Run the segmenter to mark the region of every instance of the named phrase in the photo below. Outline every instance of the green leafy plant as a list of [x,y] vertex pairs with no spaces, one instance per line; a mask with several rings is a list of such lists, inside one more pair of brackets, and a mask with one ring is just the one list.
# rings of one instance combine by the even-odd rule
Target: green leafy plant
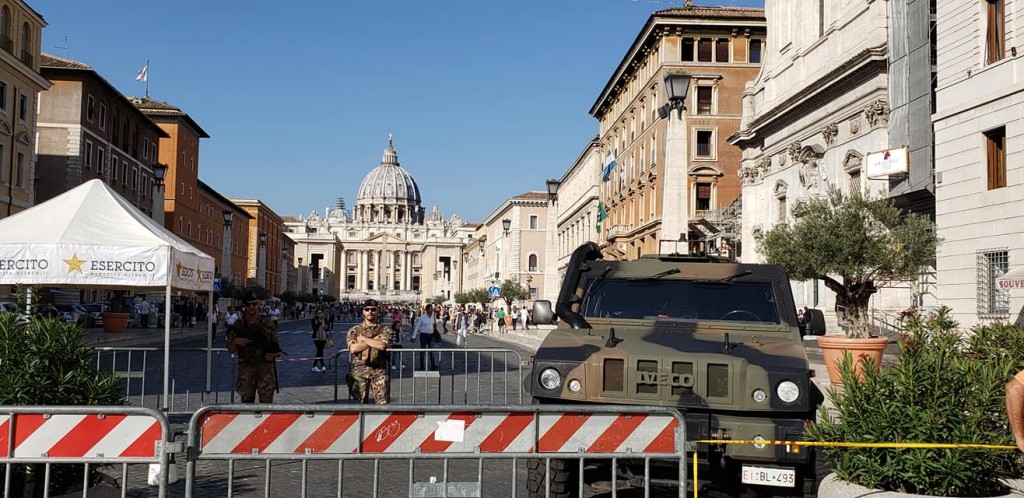
[[[1004,384],[1021,365],[1024,352],[1024,329],[1004,324],[977,327],[972,337],[966,338],[949,317],[950,310],[945,307],[926,317],[912,317],[905,322],[898,361],[876,372],[868,368],[862,383],[857,383],[849,354],[841,366],[844,382],[843,393],[833,388],[828,394],[834,413],[822,408],[817,423],[809,425],[806,434],[810,440],[822,442],[889,443],[951,443],[997,445],[1014,445],[1005,416]],[[821,451],[840,479],[874,489],[929,495],[973,497],[1003,494],[1007,491],[1000,479],[1019,476],[1024,469],[1016,452],[970,449],[822,447]]]
[[[81,344],[81,330],[74,324],[61,322],[57,319],[36,318],[26,321],[10,313],[0,313],[0,405],[30,406],[35,405],[124,405],[120,381],[114,374],[99,372],[93,350]],[[12,466],[11,495],[18,496],[22,494],[42,496],[42,476],[45,469],[41,464],[17,465]],[[53,465],[50,470],[51,477],[50,494],[59,494],[82,483],[84,467],[77,465]],[[0,479],[0,495],[4,492],[2,479]],[[92,480],[99,476],[93,470]]]
[[768,263],[782,265],[793,280],[819,279],[836,294],[837,301],[845,307],[846,316],[850,323],[846,334],[851,337],[866,337],[870,333],[867,315],[868,305],[877,283],[909,280],[917,275],[921,267],[932,263],[939,240],[929,219],[921,215],[902,213],[889,199],[871,199],[856,191],[848,194],[833,189],[826,197],[802,199],[793,207],[793,223],[784,221],[776,225],[759,238],[758,246]]

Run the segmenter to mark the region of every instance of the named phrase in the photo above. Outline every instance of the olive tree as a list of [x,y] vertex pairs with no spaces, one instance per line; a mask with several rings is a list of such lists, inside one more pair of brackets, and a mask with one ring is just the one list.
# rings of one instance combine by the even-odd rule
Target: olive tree
[[529,298],[529,291],[517,280],[506,279],[500,284],[501,292],[500,297],[506,301],[509,309],[510,309],[514,301],[524,301]]
[[850,324],[846,335],[852,337],[866,337],[869,330],[867,315],[869,300],[879,284],[909,280],[917,276],[921,268],[933,262],[938,241],[932,221],[923,215],[903,212],[887,199],[872,199],[858,192],[848,193],[832,190],[827,196],[802,199],[792,209],[793,221],[780,222],[761,236],[757,242],[768,263],[782,265],[793,280],[819,279],[836,294],[837,302],[845,307],[846,316]]

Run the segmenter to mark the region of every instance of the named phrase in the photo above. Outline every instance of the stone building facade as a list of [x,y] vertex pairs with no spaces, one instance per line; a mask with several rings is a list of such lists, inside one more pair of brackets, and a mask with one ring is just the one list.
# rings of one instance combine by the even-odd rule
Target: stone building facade
[[[742,94],[746,83],[757,75],[764,54],[767,32],[763,9],[688,6],[655,12],[646,23],[589,112],[599,121],[599,151],[606,164],[613,159],[617,165],[599,185],[599,197],[607,213],[600,236],[606,258],[635,259],[644,254],[672,251],[670,242],[687,241],[688,249],[718,251],[720,239],[711,244],[712,235],[724,232],[716,226],[718,210],[731,204],[740,193],[740,181],[735,172],[740,168],[740,151],[725,140],[740,128]],[[669,97],[663,82],[668,74],[687,74],[690,78],[684,112],[664,112]]]
[[411,174],[399,165],[397,152],[390,137],[380,164],[367,175],[359,187],[356,204],[350,210],[334,207],[286,222],[288,237],[295,243],[294,262],[300,266],[307,267],[311,277],[310,286],[315,292],[350,300],[373,298],[386,301],[420,302],[432,298],[450,299],[461,290],[464,247],[474,238],[475,226],[465,224],[454,214],[446,219],[436,205],[428,214],[423,209],[419,188]]
[[50,87],[50,82],[40,75],[41,33],[46,24],[42,16],[22,0],[0,0],[0,218],[7,217],[35,205],[36,152],[36,123],[37,95]]
[[[797,200],[824,195],[831,187],[844,191],[855,189],[874,195],[887,195],[887,181],[867,179],[863,167],[866,154],[889,148],[888,121],[887,2],[832,2],[767,0],[765,12],[771,30],[761,71],[744,89],[742,127],[728,141],[742,149],[742,167],[738,173],[742,183],[742,261],[764,262],[757,248],[757,237],[780,221],[792,221],[791,212]],[[836,300],[820,281],[793,282],[796,305],[832,310]],[[894,308],[901,299],[884,292],[874,300],[891,299]]]
[[952,308],[953,318],[966,327],[995,320],[1020,321],[1024,302],[1024,289],[1000,287],[997,278],[1024,265],[1024,132],[1024,37],[1019,30],[1011,29],[1015,22],[1024,19],[1024,2],[1017,0],[982,1],[956,0],[937,3],[938,68],[936,110],[933,119],[935,126],[936,225],[941,238],[937,258],[937,301]]
[[[41,94],[38,121],[38,170],[37,202],[43,202],[92,179],[100,179],[147,215],[162,218],[162,199],[155,185],[154,166],[158,164],[158,145],[160,140],[170,136],[136,107],[133,103],[85,63],[44,53],[40,57],[41,72],[53,85]],[[119,116],[120,123],[114,121],[113,116]]]

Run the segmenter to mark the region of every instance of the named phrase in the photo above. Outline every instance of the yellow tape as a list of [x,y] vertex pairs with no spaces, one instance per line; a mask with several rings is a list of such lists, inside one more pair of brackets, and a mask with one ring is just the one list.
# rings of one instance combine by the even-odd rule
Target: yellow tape
[[1008,451],[1017,451],[1017,446],[1005,445],[971,444],[951,443],[885,443],[825,442],[800,441],[768,440],[698,440],[694,442],[699,444],[720,445],[767,445],[801,447],[834,447],[857,448],[880,448],[903,449],[974,449]]

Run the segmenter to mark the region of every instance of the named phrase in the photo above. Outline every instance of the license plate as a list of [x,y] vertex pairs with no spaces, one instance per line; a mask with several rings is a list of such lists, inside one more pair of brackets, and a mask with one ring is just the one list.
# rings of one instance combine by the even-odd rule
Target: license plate
[[780,487],[795,487],[796,483],[796,476],[795,469],[768,467],[761,467],[744,465],[742,468],[742,483],[747,484],[753,484]]

